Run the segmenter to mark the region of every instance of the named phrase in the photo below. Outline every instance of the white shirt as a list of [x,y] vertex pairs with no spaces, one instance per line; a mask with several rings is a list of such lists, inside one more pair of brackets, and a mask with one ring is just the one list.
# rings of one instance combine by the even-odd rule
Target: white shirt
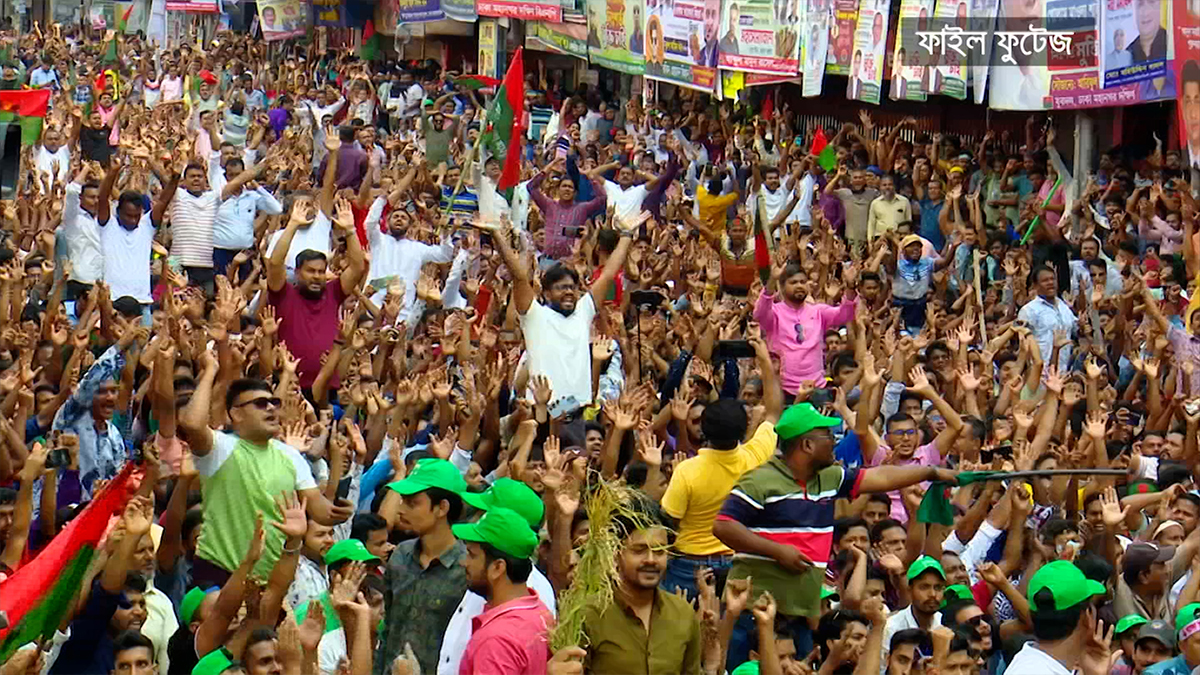
[[53,68],[47,69],[39,67],[30,72],[30,86],[36,89],[40,88],[44,85],[50,83],[58,84],[59,80],[56,72]]
[[[318,209],[315,220],[310,226],[297,230],[292,240],[285,262],[288,277],[289,281],[294,279],[295,259],[298,254],[306,250],[312,250],[324,253],[328,258],[331,248],[330,244],[332,229],[332,222],[324,212]],[[267,253],[269,259],[278,241],[282,238],[284,230],[280,230],[273,235],[270,241]],[[373,264],[376,259],[373,257]]]
[[642,205],[648,193],[647,184],[635,185],[623,190],[619,184],[605,179],[604,184],[608,204],[614,206],[616,218],[629,219],[639,214],[642,209]]
[[75,281],[90,284],[103,278],[104,266],[100,227],[94,215],[88,213],[80,207],[81,184],[73,182],[66,186],[62,223],[68,246],[68,257],[73,267],[71,277]]
[[213,261],[213,227],[220,202],[220,192],[211,189],[195,196],[182,187],[178,187],[169,209],[171,221],[172,239],[171,253],[180,257],[185,267],[211,268]]
[[170,599],[150,582],[147,586],[144,597],[146,603],[147,617],[139,632],[154,642],[158,673],[165,675],[170,672],[169,665],[168,643],[171,636],[177,631],[179,626],[174,607]]
[[56,183],[60,181],[66,182],[68,180],[71,160],[71,155],[68,147],[64,144],[55,152],[50,152],[43,146],[39,146],[35,158],[35,164],[38,175],[47,174],[51,176],[52,181]]
[[[464,595],[444,632],[437,668],[437,675],[459,675],[459,671],[461,660],[472,634],[473,620],[482,614],[486,608],[486,598],[468,590]],[[552,615],[557,616],[554,590],[547,578],[535,567],[528,578],[527,583],[528,587],[536,592],[539,599]]]
[[104,256],[104,279],[111,289],[111,295],[113,299],[129,296],[144,304],[152,303],[150,269],[152,246],[156,231],[149,212],[144,212],[136,228],[129,230],[122,226],[118,220],[116,203],[113,205],[111,217],[106,225],[99,230]]
[[554,396],[570,407],[569,398],[573,398],[576,405],[584,405],[592,399],[590,343],[592,321],[596,313],[596,307],[590,293],[584,292],[577,302],[573,312],[567,317],[535,300],[520,318],[521,326],[526,339],[529,374],[546,376],[551,384]]
[[1005,670],[1005,675],[1071,675],[1072,671],[1063,666],[1060,662],[1039,649],[1037,647],[1035,642],[1028,642],[1017,654]]
[[[892,636],[899,631],[921,627],[913,614],[911,606],[894,613],[889,617],[885,625],[884,637],[881,650],[881,660],[880,664],[881,674],[886,673],[887,669],[887,660]],[[932,617],[930,629],[935,628],[942,625],[942,612],[937,612]],[[1006,675],[1010,675],[1006,670]]]
[[364,227],[367,233],[371,255],[371,273],[373,281],[393,276],[403,281],[405,286],[404,305],[400,319],[408,321],[416,305],[416,284],[423,266],[428,263],[445,263],[453,260],[455,248],[449,237],[444,237],[438,247],[407,238],[397,238],[380,230],[380,221],[385,201],[382,197],[376,199],[365,218]]
[[[1038,345],[1043,362],[1047,362],[1053,352],[1054,330],[1067,330],[1068,336],[1074,336],[1077,319],[1070,307],[1060,298],[1055,298],[1055,305],[1039,296],[1024,305],[1018,313],[1018,318],[1027,322]],[[1058,367],[1061,372],[1067,372],[1070,366],[1072,349],[1069,343],[1060,350]]]

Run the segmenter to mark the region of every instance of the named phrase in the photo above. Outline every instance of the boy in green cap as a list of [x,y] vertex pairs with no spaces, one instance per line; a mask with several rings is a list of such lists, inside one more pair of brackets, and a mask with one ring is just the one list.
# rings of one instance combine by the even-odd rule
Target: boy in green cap
[[1106,593],[1105,585],[1087,578],[1081,570],[1071,562],[1058,560],[1040,567],[1030,579],[1027,590],[1035,640],[1026,644],[1005,671],[1007,675],[1070,675],[1078,669],[1079,675],[1107,675],[1109,668],[1111,631],[1107,635],[1099,621],[1097,599],[1103,599]]
[[910,605],[903,610],[894,613],[888,618],[884,630],[881,657],[881,663],[887,663],[887,656],[892,636],[899,631],[916,628],[928,631],[942,625],[943,617],[940,610],[943,605],[945,586],[945,572],[938,560],[930,556],[920,556],[910,565],[906,573],[911,599]]
[[1137,614],[1129,614],[1120,618],[1115,626],[1114,633],[1115,646],[1119,646],[1123,652],[1122,656],[1113,667],[1110,675],[1130,675],[1133,668],[1133,658],[1135,643],[1137,639],[1140,626],[1148,622],[1147,618]]
[[487,610],[474,620],[475,628],[463,654],[459,673],[473,675],[490,675],[497,673],[516,675],[543,673],[550,656],[548,645],[548,630],[554,619],[535,592],[531,592],[526,583],[533,568],[531,557],[538,544],[538,538],[521,515],[507,508],[493,507],[476,523],[453,525],[453,532],[466,546],[466,556],[462,561],[470,591],[487,598]]

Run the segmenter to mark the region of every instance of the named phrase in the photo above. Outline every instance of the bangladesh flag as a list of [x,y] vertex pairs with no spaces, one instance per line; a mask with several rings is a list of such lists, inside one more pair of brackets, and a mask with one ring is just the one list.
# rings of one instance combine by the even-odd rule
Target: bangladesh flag
[[7,134],[7,125],[14,123],[21,125],[21,145],[33,145],[37,143],[41,134],[43,122],[48,110],[48,104],[52,93],[50,89],[22,90],[0,91],[0,125],[4,126],[0,130]]
[[121,472],[95,496],[91,503],[33,559],[0,584],[0,610],[7,614],[9,628],[0,629],[0,663],[7,661],[18,648],[33,641],[51,638],[68,610],[83,581],[84,576],[112,517],[123,512],[135,488],[134,473],[138,466],[127,463]]
[[492,156],[498,159],[503,158],[503,170],[497,182],[497,190],[504,193],[511,202],[511,190],[518,184],[520,175],[520,136],[523,128],[524,98],[523,48],[519,47],[516,52],[487,114],[486,129],[482,142],[486,144]]
[[483,75],[467,74],[456,77],[453,81],[455,85],[463,87],[468,90],[478,90],[487,87],[495,87],[501,84],[501,80]]
[[828,143],[824,131],[822,127],[817,127],[810,152],[817,157],[818,164],[826,171],[831,171],[837,167],[837,159],[835,147]]

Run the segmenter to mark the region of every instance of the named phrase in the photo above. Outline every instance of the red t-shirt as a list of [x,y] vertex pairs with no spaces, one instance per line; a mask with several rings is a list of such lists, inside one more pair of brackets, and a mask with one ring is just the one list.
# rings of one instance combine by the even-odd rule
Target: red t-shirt
[[[299,359],[298,377],[301,387],[311,387],[321,367],[321,355],[330,349],[338,335],[340,308],[346,297],[338,278],[327,283],[321,298],[314,300],[307,298],[292,284],[287,282],[279,292],[269,292],[268,301],[275,309],[280,322],[279,335],[293,355]],[[329,386],[333,388],[339,384],[335,374]]]

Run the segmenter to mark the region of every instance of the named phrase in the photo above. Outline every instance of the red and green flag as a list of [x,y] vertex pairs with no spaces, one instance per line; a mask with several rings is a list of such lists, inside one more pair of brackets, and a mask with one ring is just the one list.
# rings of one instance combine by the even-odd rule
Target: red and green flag
[[[128,8],[118,17],[116,24],[116,33],[120,35],[125,33],[127,29],[130,17],[135,7],[134,3],[130,2]],[[124,3],[116,3],[119,5]]]
[[362,34],[362,44],[359,50],[359,57],[365,61],[371,61],[375,60],[379,57],[381,50],[381,39],[379,35],[375,30],[374,25],[372,20],[368,19],[364,26]]
[[0,91],[0,124],[6,125],[15,123],[21,125],[21,145],[35,145],[40,137],[50,98],[52,92],[48,89],[40,90],[22,90]]
[[456,77],[453,81],[455,85],[460,86],[468,90],[478,90],[487,87],[495,87],[501,84],[501,80],[483,75],[471,74],[467,74]]
[[810,152],[817,157],[818,164],[826,171],[831,171],[837,167],[837,160],[836,149],[828,143],[823,128],[818,127],[815,133]]
[[0,662],[6,662],[17,649],[28,643],[52,637],[80,588],[87,570],[113,516],[122,513],[136,486],[135,473],[138,469],[134,463],[127,463],[121,472],[97,494],[88,506],[32,560],[0,584],[0,610],[6,613],[10,626],[0,630]]
[[523,48],[519,47],[497,91],[487,115],[485,136],[481,141],[487,145],[491,156],[503,161],[502,172],[497,182],[497,190],[504,193],[511,202],[511,190],[519,183],[521,154],[521,135],[523,127],[524,99]]

